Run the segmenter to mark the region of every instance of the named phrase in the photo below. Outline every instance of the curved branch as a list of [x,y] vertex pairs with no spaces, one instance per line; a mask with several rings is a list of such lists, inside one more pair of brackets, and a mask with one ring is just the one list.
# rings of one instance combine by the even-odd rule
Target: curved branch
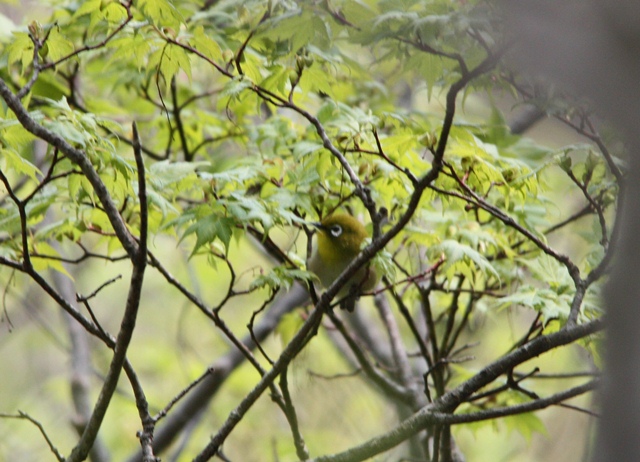
[[133,126],[134,142],[134,154],[138,169],[138,193],[140,204],[141,221],[139,243],[131,259],[133,267],[125,310],[121,323],[121,328],[116,339],[113,355],[108,372],[91,416],[79,441],[70,454],[67,462],[79,462],[85,460],[92,447],[116,388],[123,367],[126,361],[126,353],[134,331],[141,298],[142,288],[147,261],[147,201],[144,170],[141,154],[140,142],[135,122]]
[[[600,319],[583,325],[574,326],[552,334],[535,339],[487,366],[473,377],[431,404],[426,406],[391,430],[347,451],[338,454],[316,458],[308,462],[355,462],[362,461],[395,447],[417,433],[436,424],[448,425],[466,422],[466,414],[454,415],[450,413],[469,396],[472,392],[481,388],[519,364],[560,346],[568,344],[602,329],[604,324]],[[516,413],[527,412],[549,406],[586,392],[596,387],[597,379],[582,386],[574,388],[542,400],[538,400],[509,408],[492,410],[485,413],[476,413],[470,417],[479,420],[500,417],[507,409],[511,409],[511,414]]]

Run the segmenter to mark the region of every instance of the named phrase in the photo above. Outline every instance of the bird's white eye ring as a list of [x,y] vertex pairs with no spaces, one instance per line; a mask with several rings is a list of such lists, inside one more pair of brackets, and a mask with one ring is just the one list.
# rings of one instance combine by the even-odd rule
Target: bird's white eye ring
[[336,224],[330,227],[329,230],[332,236],[337,237],[339,237],[342,233],[343,230],[341,226]]

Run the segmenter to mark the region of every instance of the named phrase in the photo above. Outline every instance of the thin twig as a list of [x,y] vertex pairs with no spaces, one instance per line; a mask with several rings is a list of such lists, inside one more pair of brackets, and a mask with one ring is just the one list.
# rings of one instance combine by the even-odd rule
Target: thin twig
[[30,422],[36,426],[45,440],[50,450],[54,455],[59,462],[66,462],[64,457],[55,446],[52,441],[49,437],[41,423],[26,413],[22,411],[18,411],[18,414],[12,414],[0,413],[0,418],[24,419]]
[[80,294],[76,294],[76,301],[82,303],[86,302],[97,295],[102,289],[111,284],[122,278],[122,275],[118,275],[112,278],[111,278],[102,284],[96,289],[87,296],[81,296]]

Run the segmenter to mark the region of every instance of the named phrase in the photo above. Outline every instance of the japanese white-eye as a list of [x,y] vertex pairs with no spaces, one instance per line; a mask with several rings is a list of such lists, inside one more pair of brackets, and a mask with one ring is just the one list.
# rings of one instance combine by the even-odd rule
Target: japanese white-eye
[[[321,283],[325,288],[330,286],[356,256],[360,253],[363,242],[368,236],[366,229],[356,218],[346,214],[334,214],[313,225],[318,229],[316,242],[311,256],[307,264],[307,268],[318,276]],[[351,312],[359,295],[374,288],[377,282],[378,278],[371,265],[367,264],[359,269],[354,276],[350,278],[338,294],[337,298],[341,299],[340,307]]]

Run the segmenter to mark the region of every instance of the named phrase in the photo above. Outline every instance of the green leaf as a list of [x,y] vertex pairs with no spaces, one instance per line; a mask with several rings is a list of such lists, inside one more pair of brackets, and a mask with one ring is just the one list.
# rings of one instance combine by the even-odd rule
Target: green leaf
[[269,75],[258,84],[263,88],[280,94],[284,96],[287,85],[292,70],[288,67],[280,65],[275,65],[267,69]]
[[8,52],[8,67],[18,62],[21,64],[21,74],[24,74],[25,71],[33,61],[33,54],[34,46],[28,34],[23,32],[14,32],[13,37],[14,37],[10,44],[7,48]]
[[565,265],[559,262],[554,258],[546,254],[537,256],[535,259],[520,259],[518,261],[529,269],[537,279],[549,285],[549,287],[561,293],[565,293],[569,290],[573,289],[574,285],[573,281]]
[[152,49],[152,42],[141,34],[135,34],[130,36],[117,37],[106,44],[107,48],[113,49],[113,53],[110,59],[105,63],[105,67],[110,67],[115,63],[130,62],[136,66],[138,70],[152,65],[159,60],[154,54],[153,61],[150,56],[147,60],[147,56]]
[[69,198],[75,201],[79,200],[82,194],[86,195],[90,195],[93,189],[88,179],[84,175],[78,174],[73,174],[68,177]]
[[167,88],[169,86],[172,78],[180,71],[186,72],[185,73],[191,82],[192,76],[190,55],[186,51],[179,47],[171,45],[167,45],[153,53],[149,59],[149,66],[153,67],[158,66],[167,84]]
[[58,119],[45,122],[46,127],[66,140],[71,143],[83,147],[87,147],[87,134],[76,127],[71,123],[65,120]]
[[262,37],[266,37],[279,41],[286,40],[290,41],[290,50],[295,52],[310,43],[314,43],[318,45],[326,44],[329,38],[327,27],[321,16],[315,14],[311,9],[305,10],[284,15],[271,21],[262,33],[257,36]]
[[59,27],[53,26],[45,43],[47,51],[47,58],[51,61],[56,61],[70,54],[74,51],[74,47],[73,43],[60,33]]
[[[499,279],[499,274],[489,261],[480,253],[471,247],[452,239],[448,239],[429,250],[432,255],[439,255],[443,253],[445,256],[445,269],[451,267],[454,262],[473,262],[483,273],[492,275]],[[456,266],[455,269],[466,271],[464,267]]]
[[0,159],[6,170],[17,172],[19,174],[25,174],[37,182],[37,175],[42,173],[37,167],[11,149],[0,149]]
[[240,75],[229,81],[225,85],[223,91],[221,92],[221,96],[237,97],[245,90],[252,87],[253,83],[247,78],[243,75]]
[[219,239],[223,244],[227,253],[229,249],[229,244],[232,236],[235,223],[232,219],[212,214],[197,219],[197,221],[187,228],[183,235],[182,239],[192,234],[196,234],[196,243],[192,251],[191,256],[195,254],[197,250],[206,244],[212,243],[215,239]]
[[[86,230],[83,228],[82,224],[74,219],[68,217],[39,227],[36,235],[37,241],[49,240],[54,239],[58,241],[62,241],[66,239],[72,242],[78,242]],[[38,249],[42,251],[42,247]]]
[[[44,188],[27,203],[26,208],[27,219],[30,226],[40,223],[48,210],[57,198],[57,189],[49,186]],[[12,235],[17,235],[21,230],[21,223],[18,209],[13,202],[9,201],[4,207],[0,216],[0,230]]]
[[222,61],[222,52],[220,47],[217,42],[212,39],[204,30],[204,26],[198,26],[193,33],[193,46],[204,55],[215,61]]
[[[66,269],[59,259],[60,255],[52,246],[45,242],[40,242],[36,243],[33,250],[40,256],[32,255],[31,259],[35,270],[40,271],[51,269],[63,274],[73,280],[73,278]],[[46,258],[51,257],[53,258]]]
[[310,272],[294,268],[288,268],[283,266],[279,266],[266,273],[262,274],[252,281],[249,288],[251,290],[255,290],[259,288],[268,288],[272,290],[278,290],[282,288],[289,290],[295,281],[310,281],[316,277]]
[[75,12],[73,16],[74,19],[84,15],[89,14],[96,10],[99,10],[102,2],[102,0],[85,0]]
[[173,4],[167,0],[140,0],[137,5],[147,18],[155,25],[159,27],[171,27],[177,31],[181,23],[184,23],[184,19]]
[[332,84],[334,80],[332,77],[331,73],[324,69],[319,64],[315,64],[310,67],[305,68],[301,78],[299,86],[307,92],[322,92],[332,97],[336,96],[335,91],[336,87]]
[[553,290],[537,288],[530,286],[524,286],[519,288],[517,292],[496,300],[497,308],[499,310],[515,305],[523,306],[534,310],[542,314],[545,322],[551,319],[567,319],[570,310],[571,298],[568,294],[559,294]]
[[[125,7],[120,2],[114,1],[110,1],[103,9],[100,15],[97,14],[94,16],[96,21],[99,19],[104,19],[111,23],[120,23],[126,20],[127,16],[127,11]],[[94,19],[92,17],[92,22]]]
[[504,417],[503,420],[509,430],[516,431],[524,437],[527,442],[531,442],[534,433],[539,433],[547,436],[547,431],[545,426],[541,419],[533,412],[530,412]]
[[297,157],[303,157],[316,152],[325,147],[320,143],[302,140],[294,145],[293,148],[294,155]]
[[209,165],[209,162],[172,162],[167,160],[153,163],[149,169],[149,174],[148,178],[152,182],[154,187],[158,189],[163,189],[170,185],[181,181],[187,178],[195,180],[196,176],[196,170],[200,167]]

